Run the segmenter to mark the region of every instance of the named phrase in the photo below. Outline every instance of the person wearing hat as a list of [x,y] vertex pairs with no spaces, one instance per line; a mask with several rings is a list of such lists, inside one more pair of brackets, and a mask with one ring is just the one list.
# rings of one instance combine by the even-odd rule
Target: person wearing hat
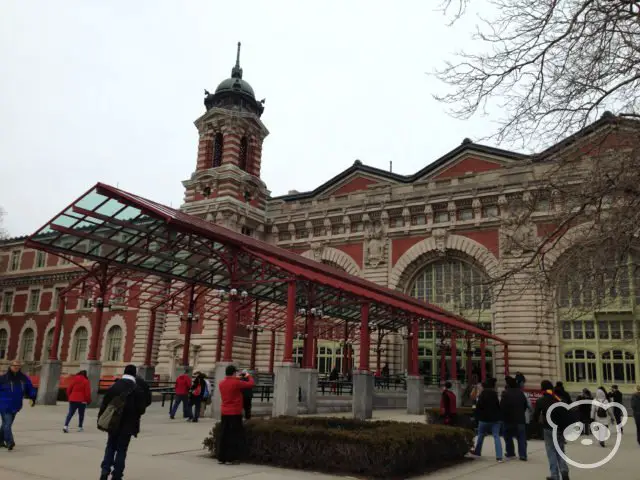
[[216,451],[219,464],[232,464],[237,462],[240,458],[245,448],[244,439],[244,432],[242,420],[243,406],[244,400],[243,391],[252,388],[255,384],[253,378],[247,373],[246,380],[241,380],[237,374],[237,368],[232,365],[228,365],[225,371],[225,377],[218,385],[221,397],[221,417],[220,434],[218,440]]
[[140,430],[140,423],[141,417],[146,411],[152,400],[150,390],[146,382],[137,376],[137,368],[133,365],[126,365],[123,376],[110,387],[105,394],[99,411],[98,420],[109,404],[117,397],[124,397],[125,401],[124,408],[118,424],[108,431],[108,437],[103,460],[101,464],[101,473],[100,480],[107,480],[110,474],[112,480],[122,480],[125,467],[125,461],[131,437],[137,437]]

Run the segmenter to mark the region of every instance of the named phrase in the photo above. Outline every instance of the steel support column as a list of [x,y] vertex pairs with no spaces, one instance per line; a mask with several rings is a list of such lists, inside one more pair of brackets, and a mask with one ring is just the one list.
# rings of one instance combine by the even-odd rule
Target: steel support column
[[56,313],[56,317],[54,331],[52,340],[51,349],[49,353],[49,360],[58,360],[58,355],[60,339],[64,317],[64,313],[66,304],[66,297],[61,294],[58,300],[58,305]]
[[451,335],[451,353],[450,376],[451,381],[457,381],[457,336],[454,330]]
[[183,348],[182,363],[183,367],[189,367],[189,356],[191,337],[192,330],[192,326],[194,319],[195,295],[195,285],[192,285],[190,291],[190,297],[188,311],[186,320],[185,331],[185,335]]
[[509,360],[508,345],[506,344],[504,344],[504,364],[505,376],[508,376],[509,374]]
[[303,350],[303,368],[313,368],[314,359],[315,353],[314,348],[314,315],[307,313],[306,330],[306,335]]
[[[97,302],[97,303],[92,326],[92,332],[90,348],[87,357],[87,361],[96,361],[98,354],[98,349],[102,325],[103,313],[104,309],[104,305],[103,301]],[[100,297],[101,299],[104,297]]]
[[472,371],[473,367],[472,360],[473,352],[471,346],[470,340],[467,340],[466,359],[466,381],[468,385],[471,385],[472,377]]
[[223,362],[227,363],[232,363],[233,353],[233,349],[234,339],[237,321],[238,300],[234,296],[230,296],[228,303],[228,312],[226,330],[224,350],[223,358]]
[[317,369],[317,362],[318,342],[318,338],[314,336],[313,341],[313,346],[312,363],[312,367],[313,369]]
[[361,307],[360,343],[359,367],[359,371],[368,372],[370,368],[369,362],[370,360],[370,341],[369,318],[370,305],[368,303],[364,303]]
[[255,327],[255,323],[254,325],[254,329],[252,331],[251,347],[250,358],[250,368],[252,371],[255,370],[256,364],[256,357],[257,343],[258,331]]
[[220,362],[222,357],[223,336],[224,334],[224,322],[221,317],[218,321],[218,328],[216,346],[216,358],[215,356],[216,363]]
[[269,365],[269,373],[272,374],[274,373],[275,347],[276,347],[276,331],[272,329],[271,334],[270,348]]
[[419,323],[417,319],[412,320],[411,331],[411,369],[409,375],[418,376],[419,374]]
[[295,326],[296,304],[296,285],[295,281],[288,282],[287,299],[287,313],[286,322],[285,339],[283,359],[283,363],[293,363],[293,342]]
[[485,349],[486,349],[485,339],[483,337],[480,342],[480,349],[481,353],[480,368],[481,372],[480,377],[481,382],[485,382],[486,380],[486,353]]
[[156,309],[152,309],[150,313],[150,321],[148,331],[148,335],[146,348],[144,365],[151,366],[152,354],[153,347],[155,334],[155,329],[157,317],[157,313]]
[[440,382],[443,383],[446,381],[446,347],[443,345],[441,348],[440,370]]
[[349,333],[348,325],[346,321],[345,320],[344,333],[344,343],[342,351],[343,355],[342,368],[342,374],[345,376],[348,370],[348,345],[347,345]]

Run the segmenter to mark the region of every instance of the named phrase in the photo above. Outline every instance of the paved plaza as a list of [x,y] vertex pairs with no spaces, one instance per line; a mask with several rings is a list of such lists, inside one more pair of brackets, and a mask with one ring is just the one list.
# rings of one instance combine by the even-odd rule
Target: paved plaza
[[[139,438],[133,440],[130,448],[125,475],[127,480],[174,480],[179,479],[246,480],[307,479],[326,480],[341,477],[258,466],[254,465],[222,466],[207,456],[201,445],[202,440],[210,429],[213,422],[207,418],[196,424],[168,419],[166,408],[155,402],[143,418],[143,427]],[[95,428],[96,410],[89,410],[84,433],[76,432],[77,418],[72,423],[71,433],[64,434],[61,427],[66,413],[66,404],[53,407],[37,406],[33,408],[25,407],[18,417],[15,430],[17,447],[12,453],[0,448],[0,480],[88,480],[99,477],[99,466],[104,448],[105,434]],[[440,471],[424,477],[433,480],[467,479],[472,480],[498,480],[502,479],[537,480],[544,479],[548,472],[542,442],[532,441],[530,445],[530,460],[526,463],[515,461],[497,464],[493,458],[492,442],[485,443],[483,458],[471,461],[461,466]],[[572,479],[638,478],[638,456],[640,449],[635,440],[635,426],[632,421],[627,426],[620,451],[609,464],[594,470],[572,470]],[[569,453],[575,457],[595,461],[607,455],[600,446],[581,446],[569,446]],[[407,416],[401,411],[375,411],[374,418],[404,421],[425,421],[419,417]],[[613,438],[608,442],[613,445]]]

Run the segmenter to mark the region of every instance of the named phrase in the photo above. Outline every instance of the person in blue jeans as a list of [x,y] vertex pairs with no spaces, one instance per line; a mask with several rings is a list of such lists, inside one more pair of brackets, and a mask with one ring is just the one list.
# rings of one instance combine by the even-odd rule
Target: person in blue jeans
[[15,443],[12,428],[16,416],[23,406],[23,400],[25,396],[31,399],[31,406],[35,406],[36,392],[29,377],[21,372],[21,363],[18,361],[12,361],[6,374],[0,376],[0,415],[1,419],[0,434],[0,446],[8,448],[10,451],[14,449]]
[[499,463],[503,463],[503,454],[502,445],[500,437],[502,415],[501,412],[499,399],[495,388],[497,379],[493,378],[486,381],[482,392],[478,398],[475,410],[475,415],[478,422],[478,433],[475,449],[470,453],[474,456],[481,456],[484,439],[487,435],[493,436],[495,445],[496,459]]
[[505,378],[506,384],[506,388],[502,394],[500,406],[504,425],[504,430],[506,458],[515,458],[514,438],[517,438],[518,452],[518,456],[521,461],[527,461],[526,417],[526,413],[529,408],[529,404],[526,396],[513,377],[508,376]]
[[546,480],[569,480],[569,468],[567,463],[557,450],[554,444],[554,431],[557,436],[557,442],[560,449],[564,454],[565,448],[565,441],[563,433],[564,429],[571,423],[569,412],[566,408],[556,408],[552,413],[552,422],[559,426],[555,430],[548,422],[547,417],[547,413],[552,404],[563,401],[554,391],[553,383],[545,379],[541,384],[543,396],[537,400],[532,422],[542,424],[545,449],[549,465],[550,474]]

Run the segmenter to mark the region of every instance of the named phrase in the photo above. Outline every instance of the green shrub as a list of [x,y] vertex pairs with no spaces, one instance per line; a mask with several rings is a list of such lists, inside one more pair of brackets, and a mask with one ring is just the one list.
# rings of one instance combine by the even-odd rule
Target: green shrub
[[[472,431],[452,427],[398,422],[368,422],[351,419],[318,417],[314,418],[282,417],[273,419],[253,419],[245,424],[247,444],[244,454],[244,460],[254,463],[334,473],[365,475],[371,477],[405,477],[411,474],[420,474],[461,461],[470,448],[473,435]],[[220,424],[217,424],[203,444],[216,457],[216,440]]]

